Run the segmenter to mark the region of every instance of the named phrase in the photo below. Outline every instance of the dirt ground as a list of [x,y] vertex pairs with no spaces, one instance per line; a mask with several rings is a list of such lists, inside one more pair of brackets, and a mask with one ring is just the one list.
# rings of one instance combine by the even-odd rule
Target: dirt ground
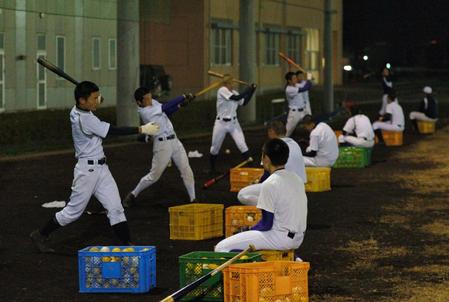
[[[308,194],[309,204],[308,227],[305,240],[299,250],[301,257],[312,264],[309,279],[310,301],[449,301],[449,191],[448,187],[449,163],[446,150],[449,132],[447,127],[430,136],[405,135],[405,146],[395,148],[375,147],[372,166],[365,169],[332,169],[332,192]],[[178,288],[178,256],[192,251],[211,250],[220,239],[200,241],[169,241],[169,207],[186,203],[188,198],[176,167],[168,168],[158,183],[141,194],[138,199],[138,206],[127,211],[134,242],[141,245],[155,245],[157,249],[157,288],[147,294],[140,295],[106,294],[78,294],[78,273],[76,252],[87,245],[114,245],[114,238],[105,216],[83,215],[80,220],[54,234],[51,241],[60,255],[42,255],[35,251],[28,237],[30,232],[44,223],[56,211],[40,207],[42,203],[57,200],[66,200],[69,195],[75,161],[71,153],[0,162],[0,301],[157,301]],[[151,144],[133,144],[106,149],[108,164],[123,196],[136,185],[139,179],[148,171],[151,157]],[[201,185],[206,179],[207,158],[190,160],[195,175],[198,199],[202,202],[224,204],[228,206],[237,204],[236,193],[229,193],[229,181],[223,180],[207,190],[202,190]],[[222,170],[239,162],[239,155],[231,140],[227,138],[223,147],[232,150],[230,155],[223,154],[219,167]],[[253,153],[258,154],[265,137],[264,130],[246,132],[247,140]],[[210,138],[183,141],[187,151],[196,150],[208,154]],[[90,208],[99,209],[99,203],[91,200]]]

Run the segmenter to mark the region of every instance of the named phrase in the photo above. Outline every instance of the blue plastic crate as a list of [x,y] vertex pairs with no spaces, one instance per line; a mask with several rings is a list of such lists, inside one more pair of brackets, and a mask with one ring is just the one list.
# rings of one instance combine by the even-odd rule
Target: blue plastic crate
[[79,277],[80,293],[106,293],[110,292],[135,293],[142,293],[147,292],[156,286],[156,248],[153,246],[132,246],[135,252],[112,252],[113,247],[122,250],[130,246],[108,246],[111,252],[105,252],[89,251],[95,246],[90,246],[78,251]]

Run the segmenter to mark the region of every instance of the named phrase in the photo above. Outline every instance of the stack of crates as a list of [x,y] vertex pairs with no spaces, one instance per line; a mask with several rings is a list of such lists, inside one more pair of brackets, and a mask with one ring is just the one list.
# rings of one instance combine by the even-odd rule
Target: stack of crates
[[417,121],[417,122],[419,133],[424,134],[433,134],[435,131],[436,121]]
[[132,247],[126,246],[110,246],[106,247],[87,247],[78,251],[79,279],[80,293],[145,293],[156,286],[156,248],[153,246],[136,246]]
[[[382,135],[386,146],[399,146],[403,145],[403,131],[390,131],[382,130]],[[375,140],[375,142],[378,143],[378,139],[376,135]]]
[[339,156],[337,160],[333,166],[333,168],[363,168],[368,166],[371,164],[371,160],[372,148],[355,147],[351,146],[339,147]]
[[230,170],[230,185],[231,183],[230,192],[237,192],[241,189],[251,184],[258,183],[258,181],[263,174],[264,170],[260,168],[235,168]]
[[269,262],[241,264],[233,264],[224,270],[224,274],[225,302],[233,302],[237,301],[244,302],[271,302],[280,301],[303,302],[308,302],[308,271],[310,266],[308,262],[277,261]]
[[262,217],[261,210],[254,206],[231,206],[226,208],[225,215],[225,237],[228,237],[240,232],[246,230],[250,227],[254,226]]
[[219,237],[223,236],[223,212],[224,206],[221,204],[205,204],[193,203],[185,205],[172,207],[169,208],[170,218],[170,239],[175,240],[200,240]]
[[331,191],[331,175],[330,177],[331,167],[306,167],[307,183],[305,184],[305,188],[306,192],[316,192]]
[[284,250],[286,251],[278,250],[258,250],[257,253],[261,254],[262,260],[265,261],[277,261],[281,260],[286,261],[294,261],[295,254],[295,250],[293,249],[291,250]]
[[[204,252],[199,251],[197,252],[192,252],[179,257],[179,265],[180,287],[182,287],[198,279],[209,272],[238,254],[239,253],[226,253]],[[188,293],[181,301],[223,301],[224,292],[223,281],[223,277],[222,273],[219,273]],[[259,253],[249,253],[239,258],[235,263],[245,263],[258,261],[258,262],[262,261]]]

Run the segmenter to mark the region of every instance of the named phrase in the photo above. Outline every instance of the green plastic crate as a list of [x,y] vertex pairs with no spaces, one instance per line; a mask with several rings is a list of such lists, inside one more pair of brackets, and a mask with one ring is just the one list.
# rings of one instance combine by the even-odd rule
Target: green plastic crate
[[[238,254],[239,253],[221,253],[202,251],[197,251],[186,254],[179,257],[179,265],[180,287],[182,287],[196,280]],[[220,273],[215,276],[207,280],[198,287],[194,289],[183,298],[182,301],[208,301],[212,302],[219,301],[223,301],[224,295],[223,275]],[[245,259],[239,259],[233,263],[263,262],[260,253],[247,253]]]
[[371,164],[371,160],[372,148],[352,147],[347,146],[339,148],[339,156],[337,160],[333,166],[333,168],[363,168]]

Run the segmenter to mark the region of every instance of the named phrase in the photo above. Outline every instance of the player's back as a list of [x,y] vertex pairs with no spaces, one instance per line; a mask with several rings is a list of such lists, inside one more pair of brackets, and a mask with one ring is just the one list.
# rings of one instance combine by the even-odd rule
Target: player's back
[[397,100],[395,100],[395,101],[388,104],[386,108],[386,112],[391,114],[392,115],[391,119],[391,123],[398,126],[403,128],[405,125],[405,120],[403,110],[401,106],[399,104]]
[[339,150],[338,149],[338,145],[336,136],[334,131],[324,122],[320,122],[311,132],[310,136],[318,136],[318,147],[317,156],[326,158],[332,161],[337,159]]
[[302,179],[305,184],[307,182],[307,178],[305,170],[305,166],[303,157],[302,152],[298,144],[292,139],[288,137],[283,137],[282,140],[288,145],[289,149],[289,155],[288,160],[285,166],[286,169],[295,173]]

